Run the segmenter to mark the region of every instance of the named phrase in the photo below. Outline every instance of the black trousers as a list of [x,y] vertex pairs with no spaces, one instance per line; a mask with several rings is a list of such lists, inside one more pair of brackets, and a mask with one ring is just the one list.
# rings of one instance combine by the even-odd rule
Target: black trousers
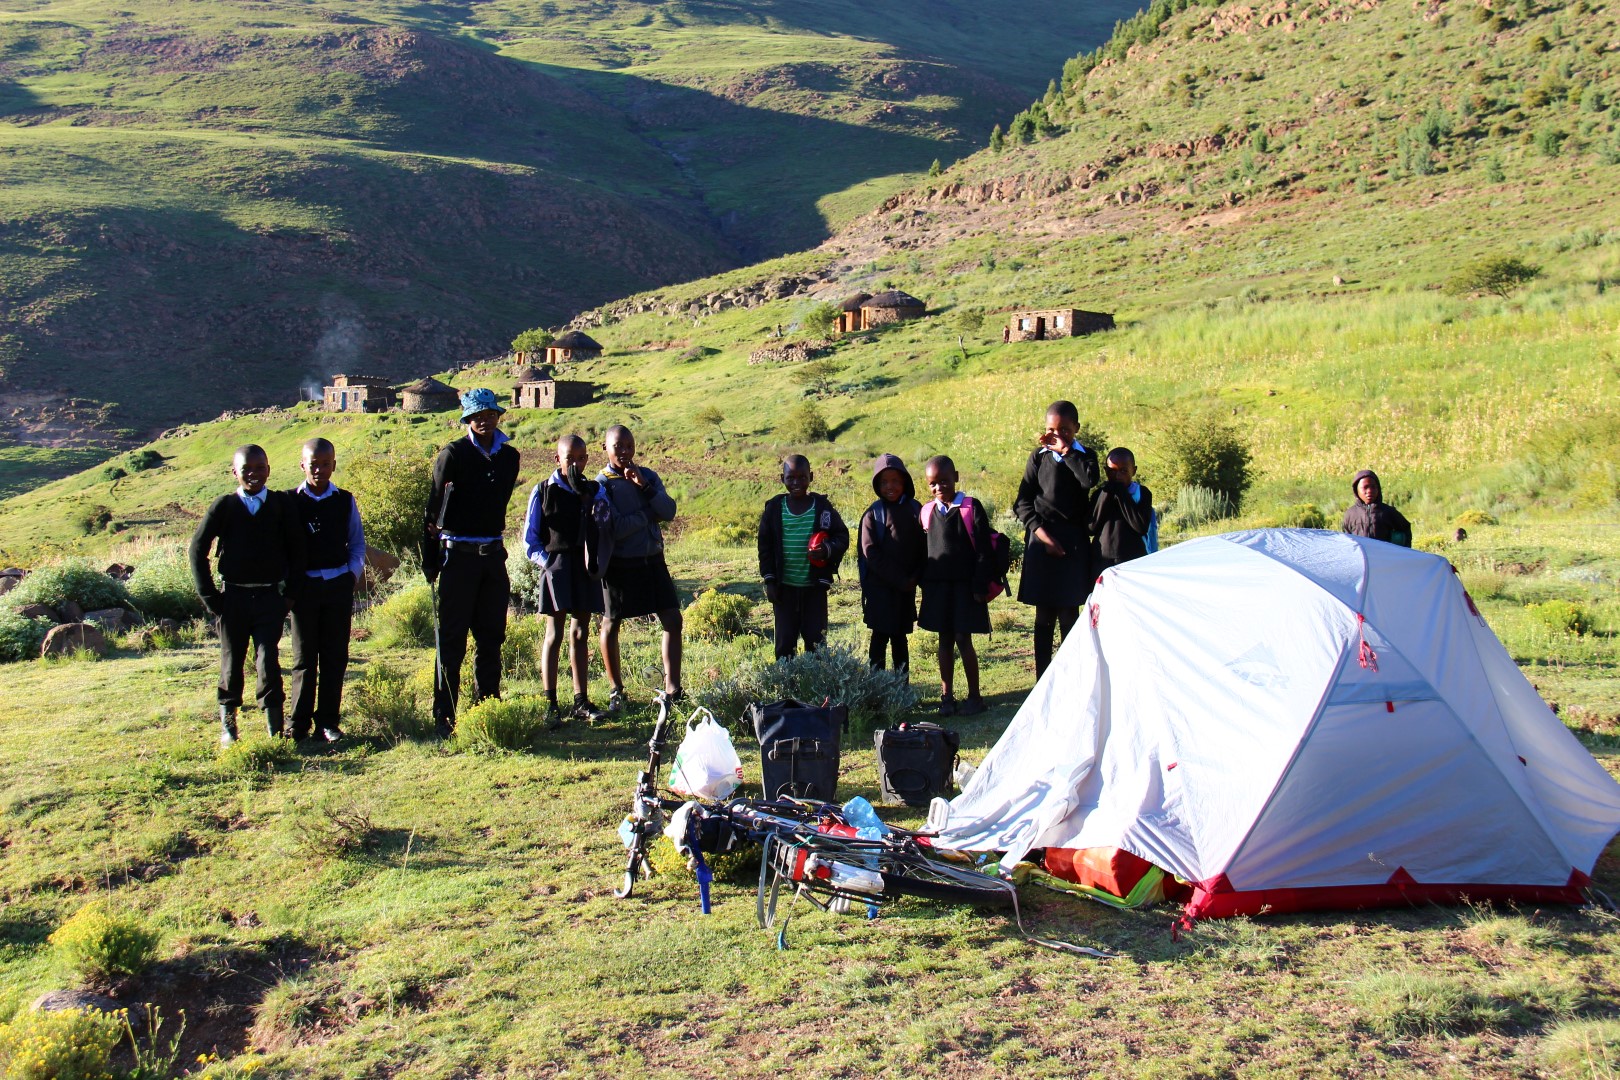
[[448,549],[438,580],[439,654],[441,670],[435,686],[434,715],[437,720],[453,725],[460,688],[460,673],[470,631],[474,641],[475,701],[500,694],[501,649],[505,636],[510,590],[503,550],[483,556],[469,551]]
[[244,672],[245,660],[250,643],[254,646],[258,705],[267,711],[283,709],[285,698],[278,650],[286,616],[286,608],[281,592],[274,587],[247,589],[225,584],[221,600],[222,610],[216,622],[221,644],[221,667],[218,694],[219,704],[233,710],[241,706],[245,687]]
[[802,637],[806,651],[813,651],[824,642],[828,623],[828,597],[826,589],[818,585],[796,586],[779,583],[776,588],[778,598],[773,605],[775,654],[778,659],[793,656]]
[[347,572],[333,579],[305,578],[291,616],[291,642],[293,654],[290,683],[292,734],[299,739],[307,736],[313,728],[338,730],[343,682],[348,661],[355,577]]

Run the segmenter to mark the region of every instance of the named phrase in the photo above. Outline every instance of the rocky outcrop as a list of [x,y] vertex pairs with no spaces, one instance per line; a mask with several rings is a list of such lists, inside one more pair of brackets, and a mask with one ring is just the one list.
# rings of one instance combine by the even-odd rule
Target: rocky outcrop
[[48,632],[41,647],[41,657],[65,656],[82,651],[88,651],[99,657],[107,653],[108,643],[102,631],[95,625],[84,622],[59,624]]

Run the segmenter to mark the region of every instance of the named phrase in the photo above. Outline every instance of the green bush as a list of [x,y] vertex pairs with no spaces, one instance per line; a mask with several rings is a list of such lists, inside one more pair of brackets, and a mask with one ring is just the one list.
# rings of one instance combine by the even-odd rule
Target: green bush
[[538,610],[541,571],[539,566],[528,558],[515,544],[508,554],[506,566],[508,572],[511,601],[519,612],[533,612]]
[[368,664],[362,677],[347,690],[348,713],[353,718],[347,726],[355,735],[380,737],[392,745],[407,740],[418,740],[427,737],[435,729],[431,718],[409,676],[383,663],[375,661]]
[[700,593],[684,611],[684,630],[687,635],[701,639],[722,639],[735,637],[748,631],[748,618],[755,604],[748,597],[710,589]]
[[218,760],[219,767],[226,773],[250,777],[264,775],[297,763],[299,758],[291,739],[284,737],[258,737],[241,739],[221,750]]
[[519,333],[511,342],[510,347],[513,352],[529,354],[540,352],[547,348],[554,340],[554,336],[548,331],[542,328],[533,328]]
[[1491,293],[1505,299],[1518,288],[1541,275],[1541,269],[1513,256],[1488,256],[1466,264],[1444,282],[1444,290],[1453,296],[1481,292]]
[[1236,511],[1230,500],[1220,493],[1199,486],[1183,486],[1165,514],[1165,521],[1174,529],[1183,531],[1200,527],[1210,522],[1232,517]]
[[386,648],[432,647],[434,640],[432,597],[427,583],[406,586],[366,613],[365,623],[376,645]]
[[120,978],[140,976],[155,959],[159,935],[130,914],[111,911],[105,902],[97,900],[84,905],[48,938],[58,957],[68,968],[89,981],[104,985]]
[[127,466],[130,473],[145,471],[163,466],[165,462],[164,457],[157,451],[149,448],[145,448],[131,453],[126,459]]
[[0,1028],[0,1076],[7,1080],[113,1080],[112,1055],[124,1032],[124,1023],[118,1016],[91,1010],[70,1009],[58,1011],[25,1011]]
[[696,529],[681,535],[682,542],[705,547],[737,547],[753,545],[756,540],[756,531],[747,525],[725,524]]
[[1498,524],[1497,519],[1488,512],[1476,509],[1469,509],[1458,515],[1453,524],[1460,527],[1491,526]]
[[0,610],[0,663],[34,659],[39,656],[42,643],[54,624],[48,617],[28,618],[9,610]]
[[14,610],[27,604],[38,603],[57,608],[70,599],[86,611],[117,607],[128,609],[137,607],[124,584],[112,578],[83,559],[72,559],[58,564],[41,568],[30,573],[20,584],[4,597],[4,605]]
[[814,404],[807,401],[798,406],[788,417],[783,425],[782,434],[787,441],[797,443],[827,441],[830,431],[824,416]]
[[465,750],[498,750],[515,751],[531,749],[544,729],[545,700],[539,697],[516,696],[506,699],[487,699],[473,706],[458,717],[455,730],[455,747]]
[[187,548],[178,544],[156,547],[142,558],[129,580],[127,588],[135,606],[149,619],[168,618],[183,621],[206,616],[207,611],[196,591],[190,568]]
[[423,527],[423,517],[431,485],[431,460],[414,451],[398,451],[361,455],[340,461],[340,480],[355,494],[364,518],[368,544],[412,562],[416,561]]
[[1593,627],[1590,618],[1585,609],[1571,601],[1556,599],[1526,606],[1534,618],[1550,631],[1556,634],[1583,636],[1590,633]]
[[800,325],[805,332],[824,337],[831,333],[837,322],[840,313],[838,307],[830,303],[822,303],[814,306],[801,318]]
[[1284,508],[1276,517],[1282,527],[1310,529],[1323,529],[1329,527],[1325,513],[1315,504],[1298,504]]
[[531,680],[541,677],[540,662],[545,630],[543,619],[538,616],[522,616],[508,620],[505,637],[502,644],[502,670],[504,679]]
[[[864,656],[843,645],[827,645],[818,650],[775,661],[745,659],[734,674],[711,684],[696,695],[698,703],[710,709],[722,721],[738,722],[749,703],[773,701],[788,697],[809,702],[828,701],[849,706],[852,725],[868,728],[888,726],[914,709],[918,698],[909,681],[909,672],[872,669]],[[918,663],[914,644],[913,662]]]
[[1233,513],[1240,509],[1243,496],[1252,483],[1251,463],[1252,455],[1245,437],[1233,426],[1212,415],[1186,418],[1172,425],[1166,433],[1163,452],[1172,486],[1179,488],[1195,487],[1219,494],[1230,504]]

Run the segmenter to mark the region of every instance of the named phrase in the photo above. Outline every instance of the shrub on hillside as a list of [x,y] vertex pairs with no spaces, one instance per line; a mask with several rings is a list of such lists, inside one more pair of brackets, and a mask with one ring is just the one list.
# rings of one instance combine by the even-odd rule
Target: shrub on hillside
[[370,630],[372,643],[383,648],[432,647],[434,639],[432,597],[428,585],[424,583],[405,587],[371,609],[365,619],[365,625]]
[[700,639],[722,640],[746,633],[748,629],[747,620],[755,604],[747,597],[710,589],[699,594],[684,612],[684,629],[689,636]]
[[527,557],[518,545],[514,545],[508,554],[506,566],[508,572],[511,604],[521,613],[538,612],[541,571],[539,566]]
[[1252,454],[1246,438],[1232,425],[1210,415],[1186,418],[1167,430],[1163,451],[1171,485],[1178,488],[1195,487],[1219,494],[1229,503],[1234,513],[1241,508],[1242,499],[1252,482],[1251,466]]
[[682,534],[682,541],[703,547],[736,547],[753,545],[756,539],[756,532],[748,526],[736,524],[721,524],[694,530]]
[[422,530],[422,514],[430,490],[432,462],[418,453],[397,451],[356,455],[341,462],[341,481],[355,494],[364,516],[368,544],[404,559],[415,561]]
[[113,1076],[112,1055],[124,1033],[124,1023],[118,1016],[91,1009],[67,1009],[58,1011],[23,1011],[8,1023],[0,1026],[0,1076],[8,1080],[110,1080]]
[[1454,522],[1456,526],[1464,527],[1491,526],[1498,524],[1497,519],[1488,512],[1476,509],[1469,509],[1458,515]]
[[508,620],[506,634],[501,648],[503,680],[529,680],[541,678],[540,659],[545,629],[543,621],[539,616],[526,616]]
[[126,459],[127,467],[130,472],[139,472],[161,467],[166,459],[158,452],[150,448],[145,448],[131,453]]
[[55,608],[70,600],[86,611],[115,607],[132,608],[137,607],[124,584],[112,578],[83,559],[73,559],[54,565],[41,568],[32,572],[4,597],[4,605],[14,610],[28,604],[39,603]]
[[485,699],[464,712],[456,721],[455,744],[458,749],[479,751],[496,750],[515,751],[531,749],[544,729],[545,699],[532,696],[518,696],[504,699]]
[[1555,599],[1527,606],[1534,618],[1552,633],[1573,636],[1584,636],[1592,631],[1591,619],[1585,609],[1571,601]]
[[140,976],[155,959],[160,935],[131,914],[112,911],[103,901],[92,901],[81,908],[48,938],[59,959],[71,970],[92,983],[105,985],[122,978]]
[[22,616],[11,610],[0,610],[0,662],[10,662],[33,659],[39,656],[42,643],[54,624],[49,618],[30,618]]
[[818,408],[811,402],[804,402],[791,413],[783,425],[782,434],[788,441],[797,443],[827,441],[830,431],[825,418]]
[[831,333],[838,320],[839,310],[834,304],[822,303],[814,306],[800,319],[800,326],[806,332],[824,338]]
[[1284,508],[1276,516],[1280,527],[1310,529],[1323,529],[1328,527],[1327,517],[1320,508],[1313,504],[1298,504]]
[[1236,511],[1230,500],[1220,493],[1205,488],[1189,485],[1181,488],[1165,513],[1165,520],[1174,530],[1183,531],[1200,527],[1212,521],[1221,520],[1234,516]]
[[197,593],[191,573],[187,548],[179,543],[152,548],[137,565],[127,584],[128,591],[136,606],[148,620],[166,618],[183,621],[205,616],[206,609]]
[[542,328],[533,328],[520,333],[512,340],[510,347],[513,352],[518,353],[530,354],[542,351],[553,342],[554,336],[548,331]]
[[[849,706],[851,724],[869,729],[892,724],[915,708],[918,696],[910,684],[909,672],[871,669],[865,657],[842,645],[825,645],[820,649],[781,660],[745,660],[731,677],[718,680],[696,695],[698,703],[710,709],[719,720],[737,723],[750,703],[774,701],[789,697],[808,702],[828,701]],[[919,662],[914,649],[913,663]]]
[[1525,284],[1541,276],[1541,268],[1528,264],[1515,256],[1489,256],[1472,261],[1459,269],[1443,283],[1445,291],[1453,295],[1462,295],[1479,292],[1491,293],[1505,299]]

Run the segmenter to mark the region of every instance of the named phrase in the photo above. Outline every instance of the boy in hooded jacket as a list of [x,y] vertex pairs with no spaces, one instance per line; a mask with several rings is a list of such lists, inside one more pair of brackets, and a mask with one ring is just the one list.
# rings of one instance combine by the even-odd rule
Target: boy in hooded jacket
[[884,453],[874,461],[872,487],[878,497],[864,513],[859,524],[858,556],[860,561],[863,621],[870,630],[869,663],[874,669],[884,669],[886,651],[891,652],[895,671],[909,668],[909,635],[915,626],[917,585],[926,557],[926,538],[919,520],[921,506],[915,497],[915,485],[899,456]]
[[1405,517],[1396,509],[1382,502],[1380,480],[1373,470],[1361,470],[1352,478],[1352,489],[1355,499],[1344,515],[1342,531],[1354,535],[1385,541],[1410,548],[1412,540],[1412,527]]
[[850,542],[847,527],[826,496],[808,491],[814,475],[805,456],[792,454],[783,461],[781,480],[787,491],[768,500],[761,515],[758,536],[759,567],[766,597],[773,606],[775,655],[779,659],[794,655],[801,637],[807,651],[814,651],[824,641],[828,622],[828,592]]

